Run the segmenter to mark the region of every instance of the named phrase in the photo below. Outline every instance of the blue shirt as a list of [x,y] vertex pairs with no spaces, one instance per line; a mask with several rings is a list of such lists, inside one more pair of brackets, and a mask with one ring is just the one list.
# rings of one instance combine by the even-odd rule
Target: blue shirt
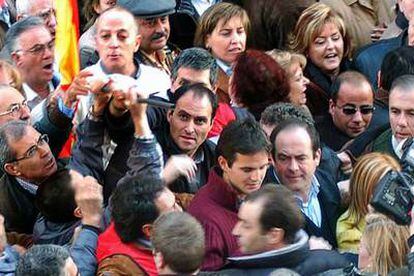
[[295,196],[297,200],[299,206],[301,210],[316,226],[321,227],[321,223],[322,217],[320,204],[318,198],[319,188],[320,184],[315,176],[313,176],[312,179],[310,190],[308,196],[308,200],[305,204],[300,196],[296,195]]

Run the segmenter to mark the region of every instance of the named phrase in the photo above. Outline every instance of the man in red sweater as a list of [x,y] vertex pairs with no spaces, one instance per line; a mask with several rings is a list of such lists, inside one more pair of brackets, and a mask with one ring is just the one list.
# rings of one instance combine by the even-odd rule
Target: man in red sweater
[[216,151],[218,158],[218,166],[213,168],[210,172],[207,184],[196,194],[189,208],[188,212],[199,220],[205,231],[206,253],[202,270],[218,270],[223,266],[227,257],[237,255],[239,251],[236,238],[232,234],[232,230],[237,222],[237,214],[239,206],[247,195],[259,189],[265,176],[269,161],[269,143],[265,134],[258,123],[252,119],[247,119],[243,121],[235,121],[228,125],[223,131],[217,145]]

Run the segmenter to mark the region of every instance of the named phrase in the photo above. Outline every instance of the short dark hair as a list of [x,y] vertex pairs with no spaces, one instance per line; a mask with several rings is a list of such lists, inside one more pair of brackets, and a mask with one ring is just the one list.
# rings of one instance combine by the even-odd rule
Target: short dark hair
[[245,155],[254,154],[260,152],[269,152],[270,148],[270,144],[264,132],[260,126],[260,124],[250,117],[243,120],[237,120],[232,122],[224,128],[220,136],[216,149],[216,155],[217,157],[221,156],[225,158],[230,168],[231,167],[236,158],[237,153]]
[[110,200],[111,213],[115,229],[123,243],[127,243],[135,241],[139,238],[146,238],[141,228],[146,224],[153,223],[159,215],[159,211],[155,203],[156,199],[165,188],[165,186],[161,179],[154,178],[128,177],[120,180]]
[[261,116],[260,123],[267,126],[276,126],[282,122],[289,119],[297,119],[306,123],[310,125],[314,125],[314,121],[311,115],[305,108],[295,105],[291,103],[277,103],[267,107],[263,112]]
[[378,85],[385,91],[390,91],[393,82],[399,77],[403,75],[410,74],[414,74],[414,47],[408,46],[404,46],[396,49],[388,53],[384,58],[381,65],[380,82]]
[[291,191],[282,185],[270,184],[271,185],[266,185],[261,189],[250,194],[246,198],[244,202],[256,202],[261,201],[263,205],[259,221],[263,232],[269,231],[270,229],[275,227],[283,229],[285,233],[284,240],[289,244],[293,243],[297,232],[304,226],[304,218]]
[[68,169],[60,169],[39,185],[36,195],[35,203],[41,214],[48,220],[52,222],[59,223],[71,222],[77,219],[73,213],[77,206],[75,199],[75,192],[72,186],[72,178]]
[[59,276],[64,275],[63,271],[67,261],[70,256],[68,250],[61,246],[49,244],[47,245],[35,245],[29,249],[27,251],[20,259],[17,265],[15,276],[42,276],[46,275],[51,276]]
[[209,70],[209,80],[212,87],[216,86],[218,75],[218,66],[215,60],[211,54],[206,50],[198,47],[189,48],[184,50],[175,58],[171,71],[171,79],[176,80],[178,73],[179,68],[188,68],[199,71]]
[[205,250],[204,235],[204,230],[198,221],[188,213],[180,212],[171,212],[162,215],[154,222],[151,236],[151,240],[155,251],[161,252],[165,262],[174,272],[178,273],[189,274],[193,273],[200,268],[203,260]]
[[11,160],[13,160],[16,158],[16,154],[14,150],[10,147],[10,143],[21,140],[25,136],[27,132],[28,127],[32,127],[26,123],[28,122],[18,120],[14,120],[6,123],[0,127],[0,164],[3,171],[4,169],[4,165]]
[[212,108],[211,121],[215,117],[216,111],[218,106],[217,97],[215,93],[208,88],[203,84],[199,83],[194,83],[196,84],[184,85],[180,87],[174,92],[172,102],[177,103],[180,98],[186,94],[190,92],[192,92],[194,96],[194,97],[201,98],[206,97],[208,98]]
[[308,134],[310,138],[311,142],[311,145],[313,153],[315,154],[320,147],[320,139],[319,134],[314,126],[306,123],[297,119],[292,119],[281,122],[274,130],[273,130],[270,137],[272,145],[272,156],[275,157],[276,153],[276,139],[279,133],[285,130],[287,130],[297,128],[301,128],[305,130]]
[[330,91],[331,89],[330,97],[332,101],[336,103],[341,86],[345,83],[351,84],[352,86],[356,87],[360,87],[364,82],[370,86],[372,94],[374,95],[374,93],[371,85],[368,79],[364,75],[359,72],[355,71],[347,71],[338,75],[338,77],[336,78],[331,86]]

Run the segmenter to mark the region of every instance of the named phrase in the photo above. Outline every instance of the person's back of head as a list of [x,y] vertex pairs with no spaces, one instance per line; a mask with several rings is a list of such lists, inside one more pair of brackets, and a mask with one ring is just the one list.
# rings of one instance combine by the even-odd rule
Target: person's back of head
[[361,243],[359,251],[359,256],[358,265],[360,269],[369,272],[377,273],[380,275],[386,275],[393,270],[407,265],[407,256],[409,252],[409,247],[407,241],[410,235],[408,226],[398,225],[392,220],[384,215],[380,214],[370,214],[366,219],[366,225],[361,238]]
[[154,256],[159,274],[184,274],[188,275],[198,272],[203,260],[205,247],[204,240],[204,230],[198,221],[189,214],[180,212],[171,212],[162,215],[154,222],[152,230],[151,239],[154,249]]
[[310,125],[314,125],[314,121],[310,113],[305,109],[301,107],[294,105],[290,103],[277,103],[267,107],[263,112],[261,116],[260,123],[262,127],[266,133],[269,137],[274,128],[282,122],[286,120],[297,119],[306,123]]
[[77,207],[75,200],[75,192],[70,173],[68,169],[61,169],[52,175],[39,185],[36,195],[36,205],[42,215],[49,221],[59,223],[72,222],[78,218],[74,213]]
[[178,88],[179,86],[194,83],[194,80],[188,79],[180,78],[179,83],[175,83],[179,75],[179,70],[184,69],[191,70],[196,72],[209,71],[209,82],[203,84],[208,85],[209,89],[213,89],[216,87],[218,75],[218,66],[215,60],[211,54],[206,50],[198,47],[194,47],[183,50],[175,59],[171,71],[171,79],[173,83],[174,88]]
[[414,74],[414,47],[407,46],[403,46],[394,50],[390,52],[385,56],[383,61],[381,65],[379,81],[379,87],[385,91],[389,92],[394,81],[399,77],[408,74]]
[[142,178],[133,177],[122,179],[114,191],[110,200],[111,214],[115,229],[121,240],[125,243],[133,242],[140,238],[147,238],[146,233],[143,232],[143,227],[148,224],[152,224],[159,215],[159,211],[156,205],[156,199],[165,188],[164,184],[160,179],[152,178]]
[[44,275],[52,276],[73,275],[77,275],[78,271],[76,266],[73,262],[68,251],[64,247],[55,245],[35,245],[28,250],[20,259],[17,266],[15,275],[18,276],[46,276]]

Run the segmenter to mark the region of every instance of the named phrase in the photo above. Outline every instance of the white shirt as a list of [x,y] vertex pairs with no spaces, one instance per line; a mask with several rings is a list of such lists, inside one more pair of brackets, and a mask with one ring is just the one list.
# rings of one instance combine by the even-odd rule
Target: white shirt
[[201,17],[204,12],[211,6],[221,1],[215,0],[191,0],[191,2],[195,8],[197,12],[200,16]]

